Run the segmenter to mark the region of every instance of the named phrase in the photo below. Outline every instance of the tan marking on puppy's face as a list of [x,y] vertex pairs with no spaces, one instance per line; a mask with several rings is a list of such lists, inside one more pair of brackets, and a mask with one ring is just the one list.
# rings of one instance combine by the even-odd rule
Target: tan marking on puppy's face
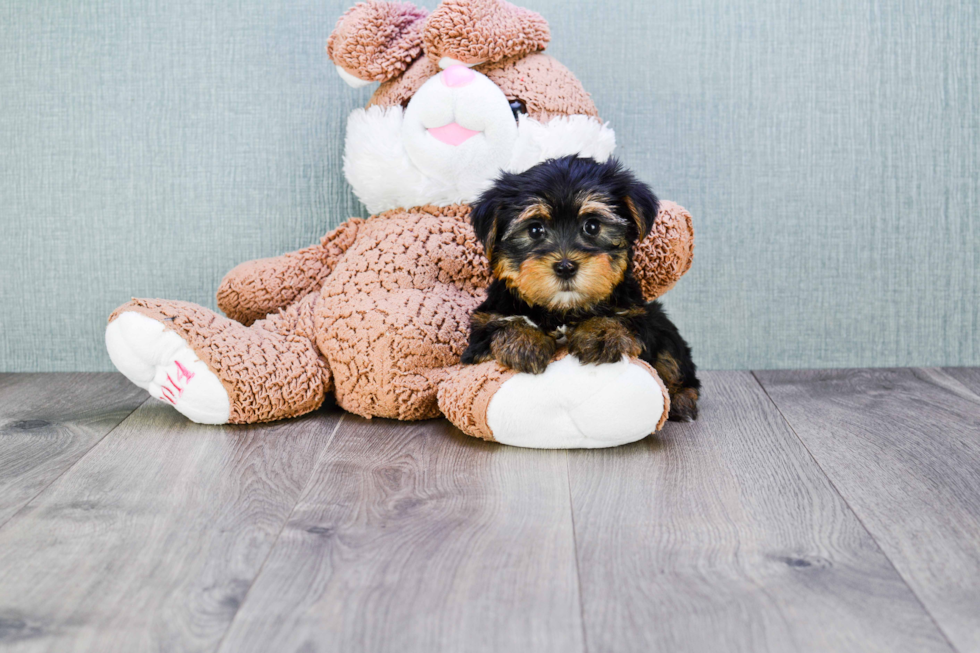
[[495,261],[493,268],[493,274],[495,278],[505,281],[508,287],[513,288],[519,270],[518,266],[515,266],[514,262],[507,258],[501,257]]
[[608,297],[612,291],[623,279],[627,266],[627,258],[625,253],[618,252],[611,254],[604,253],[592,256],[581,254],[568,257],[573,261],[579,264],[579,270],[575,277],[571,280],[578,291],[582,293],[584,301],[583,307],[591,306]]
[[552,252],[543,256],[530,259],[521,262],[517,272],[512,281],[513,285],[508,282],[509,286],[520,294],[530,305],[545,306],[550,307],[562,290],[561,281],[554,274],[553,265],[561,259],[560,255]]
[[506,239],[510,237],[530,221],[535,220],[547,221],[551,219],[551,207],[543,200],[538,200],[529,205],[515,218],[511,222],[508,226],[502,238]]
[[538,199],[538,200],[526,207],[519,215],[517,219],[519,221],[530,219],[535,217],[546,220],[550,220],[551,216],[551,207],[543,200]]
[[603,195],[591,192],[581,193],[578,198],[579,206],[578,214],[580,217],[592,214],[605,218],[611,222],[618,223],[625,223],[625,220],[617,214],[609,199]]
[[[498,261],[494,273],[529,304],[564,311],[576,309],[587,309],[606,298],[623,279],[628,264],[625,254],[597,254],[593,255],[577,252],[564,256],[558,251],[520,262],[516,267],[513,261],[502,259]],[[572,279],[564,280],[557,277],[553,266],[564,258],[568,258],[579,266],[578,272]]]

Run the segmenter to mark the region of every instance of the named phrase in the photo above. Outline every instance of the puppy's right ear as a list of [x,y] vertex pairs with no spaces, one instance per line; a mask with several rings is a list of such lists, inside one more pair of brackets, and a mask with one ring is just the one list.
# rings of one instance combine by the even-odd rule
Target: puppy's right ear
[[492,259],[498,236],[498,225],[502,203],[499,195],[492,188],[484,193],[473,206],[471,214],[471,221],[477,238],[483,245],[488,259]]
[[649,186],[635,178],[631,173],[627,173],[628,185],[628,190],[624,198],[624,202],[637,229],[638,235],[637,241],[642,241],[650,233],[659,211],[659,201]]

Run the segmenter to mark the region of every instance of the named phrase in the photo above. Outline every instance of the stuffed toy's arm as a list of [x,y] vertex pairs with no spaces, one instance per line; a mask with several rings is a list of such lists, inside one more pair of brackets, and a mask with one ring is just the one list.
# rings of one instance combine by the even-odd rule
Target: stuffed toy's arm
[[684,208],[670,201],[661,201],[659,213],[649,234],[644,240],[637,244],[634,254],[634,272],[647,301],[651,301],[669,291],[690,267],[693,259],[694,237],[691,216]]
[[326,235],[319,244],[276,257],[248,261],[237,266],[224,277],[217,293],[217,305],[228,317],[247,325],[295,302],[320,288],[338,260],[354,242],[359,227],[364,221],[359,218],[352,218]]

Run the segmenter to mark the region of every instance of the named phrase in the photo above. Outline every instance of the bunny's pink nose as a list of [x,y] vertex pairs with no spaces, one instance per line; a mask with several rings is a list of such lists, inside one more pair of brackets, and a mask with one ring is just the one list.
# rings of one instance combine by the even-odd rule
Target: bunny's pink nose
[[464,86],[472,81],[475,77],[475,73],[469,68],[463,65],[453,65],[442,71],[442,79],[446,86],[451,87],[457,87]]

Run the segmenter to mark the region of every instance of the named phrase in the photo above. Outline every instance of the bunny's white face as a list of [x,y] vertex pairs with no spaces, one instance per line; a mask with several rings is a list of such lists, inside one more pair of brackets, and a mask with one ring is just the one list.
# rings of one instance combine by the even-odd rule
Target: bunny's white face
[[404,109],[397,106],[354,110],[349,118],[344,159],[345,173],[355,192],[372,214],[399,207],[430,205],[442,206],[474,201],[502,171],[520,172],[546,159],[573,154],[606,160],[615,148],[615,136],[611,129],[594,118],[582,115],[557,117],[545,124],[512,110],[506,96],[489,78],[462,65],[453,65],[428,79],[415,94]]
[[443,180],[462,191],[476,191],[509,165],[518,135],[518,125],[504,92],[486,77],[464,66],[456,64],[429,79],[414,95],[405,110],[402,128],[404,149],[414,165],[430,177]]

